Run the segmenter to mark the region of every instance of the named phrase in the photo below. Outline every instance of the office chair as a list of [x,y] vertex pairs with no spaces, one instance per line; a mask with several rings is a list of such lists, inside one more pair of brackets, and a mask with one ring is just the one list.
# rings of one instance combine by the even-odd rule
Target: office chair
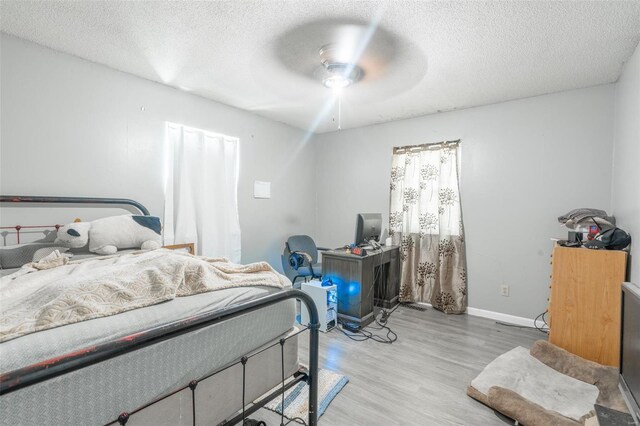
[[292,280],[293,286],[296,287],[296,280],[300,278],[304,280],[308,278],[315,279],[320,279],[322,272],[322,265],[318,261],[318,250],[328,250],[327,248],[317,247],[312,238],[306,235],[296,235],[288,238],[285,244],[284,252],[281,257],[283,268],[287,277]]

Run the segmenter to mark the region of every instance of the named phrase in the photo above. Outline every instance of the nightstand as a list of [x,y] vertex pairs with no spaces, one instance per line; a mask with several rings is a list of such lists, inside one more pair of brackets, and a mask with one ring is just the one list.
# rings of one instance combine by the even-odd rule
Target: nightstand
[[184,251],[188,252],[190,254],[195,255],[195,247],[194,243],[183,243],[185,244],[181,244],[167,245],[162,247],[171,250]]

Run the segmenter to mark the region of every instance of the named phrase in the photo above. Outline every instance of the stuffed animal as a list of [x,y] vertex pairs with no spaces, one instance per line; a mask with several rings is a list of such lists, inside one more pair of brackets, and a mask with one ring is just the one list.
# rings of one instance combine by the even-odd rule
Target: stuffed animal
[[66,247],[75,248],[81,248],[89,244],[89,251],[102,255],[115,254],[119,249],[140,248],[144,250],[160,248],[161,244],[161,225],[159,217],[135,215],[122,215],[104,218],[89,222],[76,222],[60,227],[57,234],[56,242]]

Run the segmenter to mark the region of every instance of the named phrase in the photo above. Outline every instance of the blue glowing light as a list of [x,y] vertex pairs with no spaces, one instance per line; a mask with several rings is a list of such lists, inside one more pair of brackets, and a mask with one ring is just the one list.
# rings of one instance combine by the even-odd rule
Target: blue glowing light
[[337,291],[335,290],[331,290],[327,292],[327,303],[330,304],[337,304],[337,299],[338,301],[337,295]]
[[361,284],[357,281],[353,281],[346,283],[341,277],[330,275],[332,276],[325,276],[325,280],[331,280],[332,283],[337,286],[338,311],[347,310],[355,303],[359,303],[358,301],[361,291]]
[[343,298],[346,296],[351,296],[359,294],[361,287],[360,283],[356,281],[352,281],[346,284],[343,279],[333,276],[330,277],[326,277],[327,281],[331,280],[330,281],[337,286],[338,294],[339,298]]
[[350,282],[347,286],[347,287],[346,291],[349,296],[352,296],[360,293],[360,283],[358,282]]
[[341,278],[334,276],[326,276],[324,277],[323,278],[323,286],[325,282],[326,283],[330,283],[330,285],[336,285],[339,289],[344,283],[344,282]]

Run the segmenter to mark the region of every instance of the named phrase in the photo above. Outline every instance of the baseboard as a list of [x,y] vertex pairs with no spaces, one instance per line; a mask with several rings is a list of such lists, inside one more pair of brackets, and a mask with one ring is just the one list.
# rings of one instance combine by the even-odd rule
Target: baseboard
[[[467,313],[468,315],[486,318],[506,323],[517,325],[530,327],[534,327],[534,319],[516,316],[472,307],[467,307]],[[419,302],[416,304],[432,307],[432,305],[428,303]]]
[[491,311],[476,308],[468,307],[467,310],[467,314],[480,317],[491,319],[502,322],[517,325],[530,327],[534,327],[534,319],[527,318]]

